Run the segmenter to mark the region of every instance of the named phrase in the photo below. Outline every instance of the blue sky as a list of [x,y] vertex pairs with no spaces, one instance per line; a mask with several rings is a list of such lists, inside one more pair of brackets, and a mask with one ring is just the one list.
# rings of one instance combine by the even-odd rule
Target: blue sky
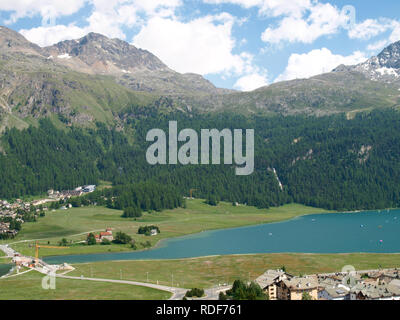
[[43,46],[50,45],[62,40],[79,38],[90,32],[98,32],[110,37],[118,37],[138,47],[151,51],[171,68],[179,72],[192,72],[201,74],[218,86],[243,90],[251,90],[278,81],[305,78],[331,70],[340,64],[357,64],[378,53],[389,43],[400,40],[400,1],[396,0],[256,0],[70,0],[1,0],[0,5],[1,24],[20,32],[29,40]]

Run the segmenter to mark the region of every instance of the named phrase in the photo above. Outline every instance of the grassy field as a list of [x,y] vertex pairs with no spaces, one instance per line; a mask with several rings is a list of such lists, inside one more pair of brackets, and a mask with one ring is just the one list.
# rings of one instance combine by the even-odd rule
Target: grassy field
[[[324,213],[329,211],[296,204],[291,204],[276,208],[264,209],[258,209],[254,207],[244,206],[235,207],[228,203],[221,203],[216,207],[208,206],[202,199],[187,200],[187,208],[179,208],[150,214],[146,213],[138,220],[121,218],[122,212],[101,207],[90,207],[74,208],[67,210],[58,210],[54,212],[49,212],[37,222],[24,224],[22,231],[13,242],[24,240],[41,239],[38,243],[54,245],[63,237],[74,243],[85,240],[87,231],[103,231],[107,227],[112,227],[114,232],[121,231],[131,235],[136,241],[138,248],[142,248],[141,244],[150,241],[151,245],[155,245],[160,239],[180,236],[200,232],[206,230],[219,229],[274,222],[290,219],[300,215],[316,213]],[[40,249],[40,256],[90,253],[113,252],[132,250],[129,245],[101,245],[89,246],[82,244],[72,244],[69,249]],[[155,224],[160,228],[161,233],[155,236],[149,237],[137,234],[138,226]],[[26,255],[34,255],[33,242],[22,242],[11,245],[18,251]]]
[[[110,251],[114,252],[132,250],[128,245],[90,246],[76,243],[85,239],[88,231],[99,231],[111,226],[114,231],[122,231],[128,233],[139,243],[150,241],[152,245],[164,238],[175,237],[207,230],[228,228],[287,220],[304,214],[327,213],[328,211],[295,204],[287,205],[278,208],[262,209],[244,206],[235,207],[228,203],[221,203],[216,207],[206,205],[203,200],[187,200],[187,207],[155,213],[147,213],[139,220],[121,218],[122,212],[101,207],[87,207],[49,212],[37,222],[24,224],[23,230],[14,241],[29,240],[11,245],[18,251],[27,255],[35,255],[31,239],[41,239],[38,243],[55,245],[63,237],[73,242],[70,248],[52,249],[41,249],[40,255],[78,254],[104,252]],[[206,257],[190,259],[138,261],[122,261],[102,262],[73,265],[77,269],[69,275],[128,280],[149,282],[188,288],[195,287],[207,288],[226,283],[231,283],[237,278],[254,280],[266,270],[285,267],[288,272],[296,275],[340,271],[344,265],[353,265],[357,270],[395,267],[400,266],[400,254],[260,254],[256,255],[239,255]],[[41,275],[33,272],[0,281],[0,299],[167,299],[170,295],[164,292],[146,288],[119,284],[100,283],[79,280],[57,279],[57,290],[43,290],[40,285]],[[137,227],[151,224],[158,225],[161,231],[159,235],[151,237],[137,234]]]
[[4,279],[0,279],[0,300],[82,300],[80,299],[97,300],[162,300],[169,299],[171,295],[170,293],[144,287],[121,284],[105,283],[81,280],[61,279],[57,277],[55,290],[44,290],[41,285],[43,276],[35,271],[13,277]]
[[288,272],[294,275],[334,272],[341,271],[345,265],[352,265],[358,270],[362,270],[383,268],[400,267],[400,254],[260,254],[258,255],[242,255],[207,257],[191,259],[147,261],[125,261],[103,262],[73,265],[77,269],[69,275],[81,276],[80,275],[115,279],[119,279],[121,272],[124,280],[132,280],[146,282],[148,275],[149,282],[167,285],[171,285],[173,276],[174,285],[188,288],[195,287],[206,288],[225,283],[232,283],[235,279],[254,280],[268,269],[276,269],[284,266]]
[[11,263],[10,259],[0,259],[0,276],[4,275],[8,273],[10,269],[10,266],[9,266]]
[[99,183],[100,184],[96,186],[96,190],[102,190],[110,188],[112,188],[112,182],[108,181],[100,180]]
[[0,264],[9,263],[11,262],[11,258],[9,258],[4,255],[4,257],[3,255],[0,259]]

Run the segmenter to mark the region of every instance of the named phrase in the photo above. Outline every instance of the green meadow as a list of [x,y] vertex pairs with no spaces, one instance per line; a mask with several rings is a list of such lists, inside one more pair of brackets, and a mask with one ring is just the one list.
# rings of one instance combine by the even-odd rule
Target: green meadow
[[41,287],[43,275],[35,271],[31,271],[27,273],[3,279],[0,279],[0,300],[95,300],[137,300],[141,299],[150,300],[165,300],[171,297],[170,293],[150,288],[125,284],[119,284],[98,282],[83,280],[77,280],[56,278],[56,290],[46,290]]
[[[330,212],[325,210],[296,204],[290,204],[279,207],[267,209],[259,209],[248,206],[233,206],[232,204],[223,202],[216,207],[205,204],[203,199],[187,200],[187,208],[179,208],[160,212],[146,213],[136,220],[129,218],[121,218],[122,211],[109,209],[104,207],[85,207],[47,212],[45,217],[41,218],[37,222],[24,224],[21,232],[13,241],[12,247],[23,254],[34,256],[34,241],[47,245],[56,245],[62,238],[66,238],[70,243],[69,248],[52,249],[40,248],[40,256],[110,252],[115,252],[133,250],[129,245],[99,245],[88,246],[84,242],[89,231],[97,232],[104,231],[107,227],[111,227],[114,233],[121,231],[130,235],[136,241],[137,249],[143,249],[148,241],[152,247],[161,239],[181,236],[196,233],[207,230],[220,229],[275,222],[290,219],[304,214],[323,213]],[[157,225],[162,233],[151,237],[137,234],[138,226]]]
[[364,270],[384,268],[392,268],[400,266],[400,254],[259,254],[255,255],[236,255],[207,257],[188,259],[145,261],[112,261],[81,264],[73,265],[77,269],[68,275],[118,279],[122,273],[124,280],[132,280],[136,281],[157,283],[165,285],[171,285],[173,280],[175,286],[190,288],[194,287],[207,288],[226,283],[232,283],[235,279],[254,280],[268,269],[279,269],[284,266],[287,272],[296,275],[336,272],[340,272],[345,265],[352,265],[358,270]]
[[[154,246],[161,239],[186,235],[207,230],[229,228],[288,220],[301,215],[319,213],[328,213],[330,211],[293,204],[267,209],[244,206],[233,206],[229,203],[222,202],[216,207],[205,204],[203,199],[187,200],[187,207],[152,213],[146,213],[138,220],[121,218],[122,212],[101,207],[84,207],[49,212],[37,222],[24,224],[23,229],[12,245],[18,251],[27,255],[34,255],[34,240],[44,245],[55,245],[64,237],[70,242],[69,248],[51,249],[40,248],[40,256],[124,251],[133,250],[129,245],[99,245],[89,246],[84,243],[88,231],[99,232],[110,226],[114,232],[121,231],[130,235],[135,239],[139,250],[141,243],[148,241]],[[232,283],[235,279],[254,280],[266,270],[285,267],[288,272],[297,275],[340,271],[344,265],[352,265],[358,270],[396,267],[400,265],[400,254],[259,254],[255,255],[232,255],[170,260],[109,261],[74,265],[75,269],[69,275],[148,282],[187,288],[196,287],[207,288],[226,283]],[[40,285],[41,275],[33,271],[18,276],[0,280],[0,299],[168,299],[171,294],[148,288],[135,286],[66,279],[57,279],[57,290],[43,290]],[[148,237],[137,234],[138,226],[156,224],[162,232],[156,236]]]

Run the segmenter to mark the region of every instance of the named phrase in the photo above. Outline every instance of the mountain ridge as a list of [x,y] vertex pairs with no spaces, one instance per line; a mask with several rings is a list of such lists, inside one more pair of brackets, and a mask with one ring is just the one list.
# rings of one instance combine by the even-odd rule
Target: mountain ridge
[[116,77],[116,81],[126,87],[138,91],[154,92],[162,94],[188,94],[189,92],[202,94],[211,92],[215,93],[224,92],[225,90],[217,88],[210,82],[200,75],[187,73],[181,74],[172,70],[157,57],[149,51],[138,48],[122,40],[116,38],[112,39],[100,34],[92,32],[82,38],[74,40],[66,40],[51,46],[42,48],[42,52],[47,55],[49,59],[55,59],[59,63],[71,68],[76,71],[92,74],[112,75]]
[[[87,69],[82,71],[95,74],[101,73],[106,74],[113,74],[126,73],[136,70],[146,69],[151,71],[160,70],[169,70],[169,68],[160,60],[149,52],[145,50],[139,49],[131,45],[124,41],[117,39],[110,39],[100,34],[92,32],[83,37],[75,40],[65,40],[50,46],[42,48],[42,53],[48,55],[48,59],[56,59],[58,63],[68,62],[77,58],[81,63],[81,65],[86,65]],[[74,68],[74,64],[70,64],[70,68]]]
[[373,81],[382,81],[388,83],[398,83],[400,88],[400,41],[393,43],[383,49],[383,51],[376,56],[372,57],[366,61],[357,65],[351,66],[347,66],[341,65],[334,69],[333,72],[348,71],[356,71],[365,75],[365,76]]
[[9,126],[26,126],[41,117],[53,117],[60,118],[67,124],[89,125],[99,121],[119,126],[126,120],[125,110],[133,115],[132,106],[143,108],[149,105],[154,112],[171,112],[179,110],[183,112],[234,112],[242,114],[286,115],[303,114],[320,116],[344,112],[355,112],[385,107],[397,108],[400,104],[399,83],[396,76],[386,73],[380,77],[375,76],[383,70],[391,70],[400,76],[400,42],[394,43],[386,48],[377,56],[355,66],[339,66],[329,73],[319,75],[306,79],[299,79],[277,83],[248,92],[242,92],[218,88],[200,75],[187,73],[181,74],[172,70],[158,58],[147,50],[139,49],[120,39],[110,39],[103,35],[95,33],[90,33],[79,39],[62,41],[54,45],[42,48],[30,42],[17,32],[5,27],[0,27],[0,124],[0,131]]

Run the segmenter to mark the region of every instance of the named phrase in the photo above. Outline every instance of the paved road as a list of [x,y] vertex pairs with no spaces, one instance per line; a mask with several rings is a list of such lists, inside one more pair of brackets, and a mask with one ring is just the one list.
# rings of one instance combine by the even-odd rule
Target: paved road
[[[205,294],[203,297],[199,298],[186,298],[189,300],[219,300],[219,294],[220,292],[224,292],[227,290],[231,289],[231,286],[218,286],[220,287],[208,288],[210,289],[205,289]],[[182,300],[185,295],[186,291],[182,292],[180,292],[175,295],[174,300]]]
[[[97,278],[79,277],[70,276],[64,275],[57,275],[57,277],[61,278],[79,280],[85,280],[94,281],[115,283],[135,285],[138,286],[142,286],[164,291],[170,292],[173,294],[169,300],[182,300],[188,290],[184,288],[179,288],[167,286],[141,282],[125,280],[117,280]],[[219,287],[211,288],[205,290],[205,297],[197,299],[192,300],[219,300],[219,292],[225,291],[231,288],[231,286],[223,286]]]
[[[149,283],[133,281],[125,280],[119,280],[96,278],[80,277],[76,277],[58,274],[56,276],[60,278],[80,280],[96,281],[114,283],[127,284],[139,286],[147,287],[172,293],[171,300],[182,300],[188,290],[188,289],[167,286]],[[216,287],[205,290],[205,296],[200,300],[218,300],[220,291],[225,291],[231,287],[229,286]],[[57,272],[57,266],[48,265],[48,264],[40,260],[40,265],[35,268],[35,270],[43,274],[47,274],[50,272]],[[9,257],[14,257],[15,254],[19,253],[7,245],[0,245],[0,249]]]
[[0,277],[1,278],[5,279],[18,276],[32,271],[35,269],[29,269],[27,270],[19,273],[15,273],[10,275],[5,275],[2,277]]
[[[7,244],[9,245],[17,244],[21,243],[32,242],[37,241],[48,240],[48,238],[43,238],[39,239],[34,239],[22,240],[10,243]],[[104,231],[104,229],[97,229],[99,230],[94,230],[80,233],[76,234],[68,235],[68,237],[73,237],[83,235],[87,235],[85,234],[92,233],[102,231]]]
[[172,287],[154,284],[134,281],[122,280],[105,279],[99,278],[77,277],[64,275],[55,275],[59,278],[71,279],[78,280],[83,280],[103,282],[126,284],[140,286],[147,287],[159,290],[170,292],[173,294],[170,300],[179,300],[183,298],[188,289]]
[[5,253],[7,257],[14,257],[14,255],[16,252],[11,248],[7,245],[0,245],[0,250],[4,252]]
[[[97,278],[77,277],[70,276],[58,274],[56,276],[60,278],[80,280],[96,281],[114,283],[127,284],[146,287],[153,288],[159,290],[170,292],[172,293],[171,300],[182,300],[188,290],[184,288],[179,288],[149,283],[132,281],[124,280],[118,280]],[[40,260],[40,266],[36,266],[35,270],[41,273],[46,275],[50,272],[57,272],[56,266],[49,265],[46,263]],[[223,289],[219,288],[214,288],[205,290],[205,297],[201,299],[218,299],[219,292]],[[19,253],[7,245],[0,245],[0,250],[2,250],[7,256],[12,257]]]
[[199,299],[202,300],[219,300],[219,296],[220,292],[224,292],[232,288],[232,286],[230,285],[225,285],[227,286],[213,287],[215,288],[206,289],[205,292],[205,297]]

